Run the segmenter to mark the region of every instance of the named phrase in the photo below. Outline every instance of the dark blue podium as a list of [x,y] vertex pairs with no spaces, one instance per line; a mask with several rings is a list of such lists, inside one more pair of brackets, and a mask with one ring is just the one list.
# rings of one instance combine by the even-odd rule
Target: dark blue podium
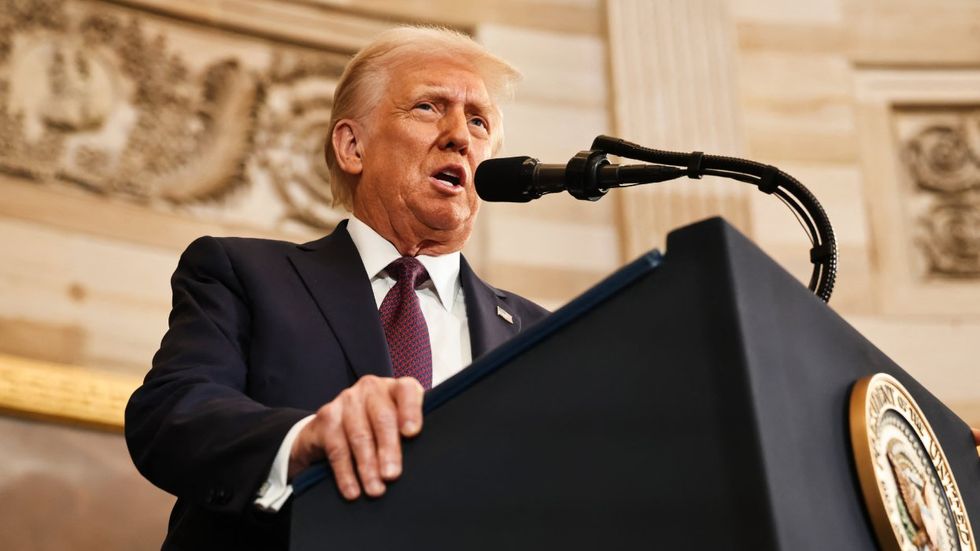
[[878,371],[893,375],[912,392],[945,449],[971,518],[980,520],[980,462],[967,425],[828,307],[722,219],[712,219],[672,232],[664,256],[652,252],[633,262],[517,338],[485,356],[426,395],[424,432],[405,444],[404,474],[381,499],[344,502],[324,468],[303,473],[292,509],[291,550],[300,551],[335,549],[699,549],[870,550],[878,549],[857,481],[848,428],[848,396],[855,380]]

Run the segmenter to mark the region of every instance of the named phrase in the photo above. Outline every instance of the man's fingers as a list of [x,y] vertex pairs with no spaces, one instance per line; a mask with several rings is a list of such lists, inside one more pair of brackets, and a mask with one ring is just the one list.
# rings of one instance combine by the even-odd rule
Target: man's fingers
[[384,493],[385,487],[380,476],[379,468],[374,435],[368,417],[364,400],[357,392],[345,392],[343,426],[347,441],[353,454],[357,472],[364,490],[369,496],[376,497]]
[[422,413],[422,406],[424,394],[424,387],[413,377],[402,377],[394,380],[393,393],[393,398],[397,407],[399,428],[402,435],[408,437],[416,436],[421,430],[423,418]]
[[342,408],[337,404],[332,404],[319,411],[317,415],[319,423],[320,438],[324,455],[329,463],[333,472],[338,489],[345,498],[349,500],[356,499],[360,494],[360,486],[354,472],[352,459],[342,421]]
[[355,500],[362,492],[376,498],[385,492],[385,481],[395,480],[402,472],[401,436],[415,436],[421,429],[424,388],[414,378],[386,379],[367,375],[318,411],[315,419],[304,428],[291,449],[289,471],[291,475],[318,458],[325,456],[331,466],[339,490],[346,499]]
[[367,416],[374,434],[380,475],[385,480],[393,480],[401,474],[401,451],[398,424],[398,413],[395,406],[388,393],[377,393],[368,395],[365,399]]
[[351,452],[344,436],[340,436],[327,445],[326,455],[332,469],[338,489],[345,498],[349,500],[353,500],[360,496],[360,486],[354,472],[353,463],[351,457]]

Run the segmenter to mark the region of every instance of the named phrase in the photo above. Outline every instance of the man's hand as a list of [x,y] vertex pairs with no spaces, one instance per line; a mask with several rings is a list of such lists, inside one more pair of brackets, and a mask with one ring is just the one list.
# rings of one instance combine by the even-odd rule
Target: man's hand
[[292,446],[288,471],[290,479],[316,461],[326,458],[330,463],[338,487],[345,499],[354,500],[360,496],[362,486],[368,496],[377,497],[385,493],[385,481],[395,480],[402,472],[402,460],[400,437],[412,437],[420,432],[422,425],[422,405],[424,390],[420,383],[412,377],[384,378],[368,375],[318,410],[313,420],[304,427]]
[[980,429],[973,428],[972,430],[975,441],[975,442],[979,447],[980,445]]

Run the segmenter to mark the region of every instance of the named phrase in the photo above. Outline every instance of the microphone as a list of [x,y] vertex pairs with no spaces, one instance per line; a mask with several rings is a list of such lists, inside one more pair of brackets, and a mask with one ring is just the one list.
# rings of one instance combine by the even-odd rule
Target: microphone
[[479,165],[475,174],[475,186],[479,196],[488,202],[529,202],[546,194],[567,191],[577,199],[595,201],[602,197],[609,189],[635,183],[664,181],[682,176],[684,172],[678,168],[659,165],[629,165],[623,166],[610,164],[604,152],[593,150],[580,152],[565,165],[540,163],[537,159],[526,156],[488,159]]
[[[564,191],[579,199],[595,201],[605,195],[609,189],[643,183],[661,182],[685,176],[697,180],[704,176],[718,176],[749,183],[767,194],[774,194],[795,212],[814,245],[809,253],[814,266],[809,286],[825,302],[829,300],[835,283],[837,267],[837,248],[832,226],[820,202],[796,179],[773,166],[734,157],[706,155],[702,152],[681,153],[648,148],[617,138],[599,135],[592,143],[591,150],[578,152],[566,165],[544,164],[531,157],[513,157],[486,160],[477,167],[474,184],[479,196],[485,201],[528,202],[546,194]],[[617,166],[610,164],[606,157],[606,153],[651,164]]]

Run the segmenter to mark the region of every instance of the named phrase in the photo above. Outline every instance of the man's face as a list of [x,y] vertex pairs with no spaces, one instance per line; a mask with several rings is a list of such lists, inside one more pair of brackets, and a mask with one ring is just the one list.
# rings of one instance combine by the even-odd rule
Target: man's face
[[477,165],[491,155],[492,141],[500,121],[481,77],[462,62],[439,58],[407,61],[397,65],[389,71],[388,86],[382,99],[365,121],[361,145],[362,171],[354,193],[354,213],[384,234],[377,221],[384,218],[399,238],[412,235],[425,254],[442,254],[460,249],[469,237],[479,206],[473,178]]

